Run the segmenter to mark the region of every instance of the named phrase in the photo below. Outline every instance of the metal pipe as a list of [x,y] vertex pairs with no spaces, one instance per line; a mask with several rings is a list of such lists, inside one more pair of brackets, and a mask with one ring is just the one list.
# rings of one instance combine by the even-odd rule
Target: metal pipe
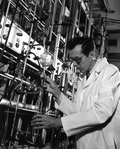
[[69,26],[67,30],[66,40],[65,44],[64,55],[64,62],[68,56],[68,50],[67,52],[66,47],[67,41],[69,41],[73,36],[74,38],[74,31],[75,27],[76,23],[75,25],[77,17],[78,13],[77,14],[78,8],[78,0],[73,0],[75,1],[71,1],[70,13],[69,20],[74,21],[71,23],[73,24]]
[[[57,60],[59,48],[60,40],[61,34],[61,30],[62,26],[60,25],[58,26],[57,35],[55,46],[54,57],[53,62],[54,60],[53,65],[53,66],[56,70],[57,66]],[[60,14],[59,19],[58,25],[59,24],[63,24],[62,23],[62,18],[64,13],[65,1],[66,0],[63,0],[61,6]],[[55,72],[53,75],[53,79],[55,74]]]
[[30,45],[31,37],[33,32],[34,22],[35,17],[37,8],[37,3],[36,1],[35,5],[33,17],[32,25],[31,26],[29,38],[28,43],[26,55],[24,63],[23,72],[23,77],[25,72],[25,71],[27,63],[28,55],[30,51],[31,47],[30,49]]
[[[12,138],[13,137],[14,127],[15,129],[15,124],[17,113],[18,107],[20,96],[21,95],[18,95],[16,108],[15,109],[14,117],[11,131],[10,137]],[[8,149],[11,149],[11,144],[12,142],[10,140],[9,144]]]
[[[75,34],[74,34],[76,23],[78,17],[78,0],[74,1],[74,5],[73,5],[73,12],[72,13],[73,13],[73,16],[72,17],[74,18],[72,19],[73,20],[73,25],[71,26],[71,37],[73,38]],[[71,11],[72,11],[72,10]],[[74,16],[74,17],[73,16]]]
[[92,17],[93,5],[93,0],[91,0],[90,3],[90,11],[89,16],[88,27],[87,34],[90,38],[91,27],[92,23]]
[[44,33],[45,34],[44,37],[43,41],[43,45],[46,51],[45,43],[46,45],[45,41],[46,43],[46,39],[49,33],[49,31],[51,19],[52,15],[51,17],[52,13],[51,14],[52,10],[52,4],[51,0],[49,0],[49,7],[48,14],[49,14],[48,18],[45,22]]
[[85,25],[84,32],[84,36],[86,36],[87,28],[87,26],[88,20],[86,15],[85,21]]
[[[55,18],[57,7],[58,0],[56,0],[54,6],[53,12],[52,19],[51,27],[49,36],[49,40],[50,42],[52,38],[52,34],[54,25]],[[49,46],[47,50],[48,52],[49,48]]]

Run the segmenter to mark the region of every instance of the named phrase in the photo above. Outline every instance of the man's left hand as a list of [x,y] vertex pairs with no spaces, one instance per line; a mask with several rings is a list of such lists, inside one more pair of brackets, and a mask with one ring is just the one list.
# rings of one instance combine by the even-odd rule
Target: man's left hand
[[32,119],[31,124],[34,128],[35,129],[42,129],[53,128],[57,128],[62,126],[61,119],[59,118],[55,118],[48,115],[38,114],[36,114]]

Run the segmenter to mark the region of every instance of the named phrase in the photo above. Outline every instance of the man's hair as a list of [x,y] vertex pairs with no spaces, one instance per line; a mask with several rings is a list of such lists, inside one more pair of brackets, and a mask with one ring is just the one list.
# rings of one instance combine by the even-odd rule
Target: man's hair
[[95,46],[94,41],[92,38],[88,37],[74,37],[76,38],[72,38],[69,42],[68,40],[67,47],[68,50],[72,50],[72,49],[76,47],[74,46],[81,45],[82,45],[82,51],[81,51],[84,55],[88,56],[90,52],[94,50]]

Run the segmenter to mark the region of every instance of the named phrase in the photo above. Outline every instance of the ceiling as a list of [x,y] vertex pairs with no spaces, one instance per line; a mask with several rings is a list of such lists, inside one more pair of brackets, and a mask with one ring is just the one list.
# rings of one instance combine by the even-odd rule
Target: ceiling
[[101,17],[105,19],[106,23],[106,29],[108,30],[120,32],[120,0],[93,0],[93,18],[96,14],[97,17],[97,15],[101,15]]

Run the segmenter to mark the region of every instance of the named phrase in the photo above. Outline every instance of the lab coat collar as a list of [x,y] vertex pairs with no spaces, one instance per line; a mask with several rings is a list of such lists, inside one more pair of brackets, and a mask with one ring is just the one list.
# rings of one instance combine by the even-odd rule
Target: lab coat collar
[[[109,64],[106,59],[107,58],[100,58],[102,59],[98,59],[95,65],[91,71],[90,74],[91,74],[86,82],[85,81],[84,88],[86,88],[87,87],[96,80],[99,74],[103,69],[109,65]],[[85,75],[85,77],[86,77],[86,76]]]

